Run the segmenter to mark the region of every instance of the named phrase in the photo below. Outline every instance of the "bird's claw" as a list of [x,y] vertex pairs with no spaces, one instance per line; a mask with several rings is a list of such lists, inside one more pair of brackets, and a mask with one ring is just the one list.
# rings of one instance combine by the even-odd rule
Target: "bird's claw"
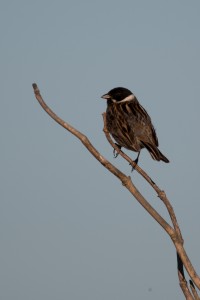
[[[138,163],[138,158],[135,159],[135,160],[129,163],[129,165],[133,166],[132,167],[131,171],[132,173],[135,169],[135,167]],[[134,162],[134,166],[133,164]]]
[[[115,148],[113,151],[114,158],[117,158],[119,154],[116,150]],[[115,144],[119,149],[120,150],[121,150],[121,146],[116,143]]]
[[[130,163],[130,164],[132,167],[132,169],[131,171],[132,173],[138,163],[140,154],[140,153],[139,151],[137,158],[135,160]],[[134,166],[133,164],[134,162]]]
[[114,158],[118,158],[116,157],[120,154],[117,152],[116,152],[115,148],[113,151]]

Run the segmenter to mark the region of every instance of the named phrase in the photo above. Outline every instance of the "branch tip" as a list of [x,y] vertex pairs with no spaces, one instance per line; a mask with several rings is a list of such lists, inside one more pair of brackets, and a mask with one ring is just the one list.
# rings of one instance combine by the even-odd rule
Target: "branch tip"
[[36,94],[40,93],[39,89],[36,83],[33,83],[32,86],[35,94]]

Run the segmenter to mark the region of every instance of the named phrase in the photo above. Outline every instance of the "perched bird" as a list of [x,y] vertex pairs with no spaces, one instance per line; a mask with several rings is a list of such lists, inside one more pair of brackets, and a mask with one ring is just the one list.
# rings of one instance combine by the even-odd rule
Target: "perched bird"
[[129,90],[125,88],[121,87],[117,87],[100,97],[107,100],[106,122],[108,130],[115,140],[119,148],[123,147],[129,150],[135,151],[139,153],[135,161],[137,163],[142,148],[146,148],[149,152],[151,156],[154,160],[160,161],[161,160],[168,164],[169,160],[162,154],[158,148],[158,139],[153,125],[152,124],[151,119],[146,110],[142,107],[134,94]]

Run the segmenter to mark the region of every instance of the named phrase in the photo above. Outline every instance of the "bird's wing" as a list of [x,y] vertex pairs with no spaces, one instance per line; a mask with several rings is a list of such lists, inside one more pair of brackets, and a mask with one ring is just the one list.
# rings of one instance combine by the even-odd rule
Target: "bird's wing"
[[128,115],[127,122],[134,132],[134,135],[138,137],[141,141],[154,144],[158,147],[158,140],[155,129],[151,121],[151,119],[146,110],[141,106],[137,100],[133,101],[135,102],[130,102],[128,105],[128,110],[127,108]]

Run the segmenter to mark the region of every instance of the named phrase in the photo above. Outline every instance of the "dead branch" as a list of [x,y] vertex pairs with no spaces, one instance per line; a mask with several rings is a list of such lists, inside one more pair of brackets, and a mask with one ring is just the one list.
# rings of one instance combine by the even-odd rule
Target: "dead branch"
[[[44,110],[59,124],[67,130],[78,138],[88,150],[101,164],[121,181],[123,186],[125,186],[129,191],[135,198],[145,209],[162,227],[167,233],[170,237],[177,251],[178,265],[179,282],[186,299],[199,299],[196,291],[194,285],[194,283],[199,290],[200,288],[200,279],[191,263],[183,246],[183,241],[181,233],[173,208],[168,199],[164,191],[160,190],[158,186],[153,181],[139,166],[132,162],[131,158],[121,151],[113,142],[107,130],[106,125],[105,118],[105,114],[103,114],[104,120],[104,131],[107,139],[114,149],[132,165],[137,171],[141,175],[145,178],[145,179],[152,187],[157,193],[159,198],[162,200],[166,207],[170,216],[173,226],[172,228],[168,223],[149,203],[142,195],[133,183],[130,177],[126,175],[118,169],[99,153],[95,147],[91,143],[87,137],[82,133],[60,118],[50,109],[44,101],[36,84],[34,82],[33,87],[36,98]],[[187,286],[187,282],[186,282],[183,269],[183,264],[188,274],[192,280],[190,285],[193,295],[190,292]]]

